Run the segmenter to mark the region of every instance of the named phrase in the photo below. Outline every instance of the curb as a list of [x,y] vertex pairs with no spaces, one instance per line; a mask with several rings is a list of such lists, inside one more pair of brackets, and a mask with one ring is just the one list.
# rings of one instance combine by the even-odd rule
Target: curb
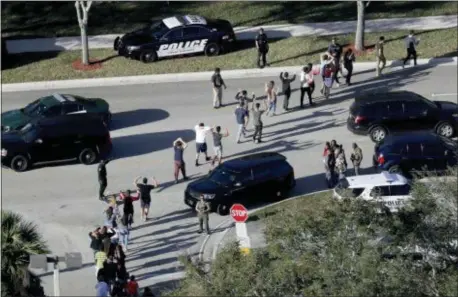
[[[225,224],[228,224],[227,228],[223,232],[220,239],[213,246],[215,247],[212,254],[212,261],[216,260],[217,253],[220,246],[227,233],[234,227],[234,222],[229,218],[222,222],[215,227],[216,230]],[[324,190],[312,192],[304,195],[297,195],[286,199],[281,201],[266,205],[248,211],[248,215],[251,215],[266,208],[274,206],[282,203],[300,198],[309,196],[325,192],[332,191],[328,189],[329,190]],[[207,235],[201,246],[199,253],[199,260],[202,261],[204,252],[208,241],[213,234]]]
[[[177,73],[137,76],[116,77],[84,79],[47,81],[5,84],[1,84],[2,92],[10,92],[31,91],[55,89],[83,88],[94,87],[100,87],[121,86],[162,83],[204,81],[209,81],[213,71],[207,71],[205,72],[199,72]],[[222,76],[226,79],[255,78],[277,76],[281,72],[287,71],[291,73],[299,74],[302,66],[287,66],[285,67],[276,67],[261,69],[255,68],[249,69],[223,70]],[[441,58],[421,59],[417,60],[417,65],[456,65],[458,61],[458,57],[452,57],[448,58]],[[375,68],[375,62],[361,62],[353,64],[355,71],[367,70]],[[386,67],[399,67],[403,64],[401,60],[395,60],[391,61],[387,61]]]

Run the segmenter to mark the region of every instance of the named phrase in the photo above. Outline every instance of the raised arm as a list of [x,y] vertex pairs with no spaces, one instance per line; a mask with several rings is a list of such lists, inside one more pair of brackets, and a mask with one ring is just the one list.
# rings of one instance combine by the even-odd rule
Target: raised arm
[[290,80],[290,82],[293,82],[296,78],[296,74],[294,74]]
[[225,135],[224,133],[223,137],[228,137],[229,135],[228,129],[226,127],[225,131]]
[[283,72],[281,72],[279,77],[282,82],[284,78],[283,77]]
[[138,176],[134,179],[133,185],[134,183],[134,187],[135,185],[137,188],[138,180],[142,177]]
[[150,179],[152,180],[152,185],[153,183],[154,187],[158,187],[159,185],[159,184],[154,176]]

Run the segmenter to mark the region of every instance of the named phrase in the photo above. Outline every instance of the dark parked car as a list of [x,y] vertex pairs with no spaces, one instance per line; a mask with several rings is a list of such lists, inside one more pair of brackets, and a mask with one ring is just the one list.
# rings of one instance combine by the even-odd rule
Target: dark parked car
[[34,120],[18,131],[12,131],[8,133],[2,133],[1,153],[2,159],[2,165],[9,167],[15,171],[20,172],[27,170],[32,164],[77,159],[82,163],[87,165],[95,163],[100,156],[105,157],[111,150],[111,138],[107,127],[103,123],[98,116],[88,114],[80,117],[73,117],[63,116],[51,118],[45,118]]
[[384,171],[388,171],[394,173],[402,173],[408,176],[412,170],[420,171],[425,169],[441,171],[445,170],[450,166],[455,166],[457,163],[458,144],[454,141],[431,132],[413,132],[406,134],[396,134],[387,136],[383,141],[375,146],[375,152],[373,160],[373,165]]
[[296,185],[294,171],[291,165],[286,161],[286,157],[280,154],[271,152],[264,152],[226,161],[205,177],[190,183],[185,190],[184,201],[189,206],[194,208],[201,195],[211,204],[212,210],[217,212],[221,215],[228,214],[230,207],[235,203],[251,204],[268,200],[274,198],[280,198],[285,196]]
[[91,99],[73,95],[55,93],[51,95],[40,98],[29,104],[23,108],[17,110],[13,110],[2,113],[1,123],[2,131],[5,132],[20,129],[23,127],[33,119],[38,118],[48,118],[63,115],[76,115],[90,113],[99,115],[102,120],[108,125],[111,119],[111,114],[109,110],[109,105],[104,99]]
[[371,138],[374,142],[379,142],[390,133],[395,132],[419,130],[431,130],[440,135],[449,138],[455,135],[458,128],[458,105],[454,103],[445,101],[431,101],[415,93],[407,91],[396,91],[380,94],[372,94],[363,96],[355,99],[355,102],[351,105],[347,125],[348,129],[355,134],[365,135],[369,134]]
[[160,58],[202,53],[208,56],[216,56],[223,52],[227,52],[231,50],[236,40],[232,25],[228,21],[219,19],[211,20],[201,16],[191,15],[185,15],[183,16],[176,16],[167,18],[149,25],[143,28],[116,38],[114,42],[114,49],[122,56],[139,59],[143,62],[147,63],[156,61]]

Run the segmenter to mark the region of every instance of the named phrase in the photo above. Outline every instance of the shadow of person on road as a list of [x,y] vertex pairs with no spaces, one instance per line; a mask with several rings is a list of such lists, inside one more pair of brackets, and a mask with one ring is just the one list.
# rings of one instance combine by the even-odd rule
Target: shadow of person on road
[[[173,181],[169,181],[161,184],[159,188],[156,192],[157,193],[159,193],[176,184],[174,180]],[[181,180],[183,179],[179,179],[179,184],[186,182],[187,183],[199,178],[204,174],[200,173],[196,173],[188,176],[188,180],[186,181]]]
[[308,141],[301,143],[296,140],[290,141],[278,140],[280,141],[272,142],[267,145],[256,147],[250,150],[248,150],[238,153],[233,154],[225,157],[224,161],[225,160],[233,158],[256,153],[261,152],[266,152],[270,150],[279,153],[295,150],[305,150],[312,147],[316,145],[313,141]]
[[[189,130],[177,130],[131,135],[112,138],[113,151],[112,152],[112,158],[116,159],[132,157],[147,154],[153,152],[171,148],[173,144],[173,141],[180,137],[186,142],[191,141],[195,135],[195,131],[187,129]],[[173,160],[171,156],[171,163]]]
[[129,127],[137,126],[157,121],[163,120],[169,117],[170,115],[168,112],[162,109],[138,109],[136,110],[132,110],[114,113],[113,113],[112,117],[112,121],[110,125],[110,129],[111,131]]

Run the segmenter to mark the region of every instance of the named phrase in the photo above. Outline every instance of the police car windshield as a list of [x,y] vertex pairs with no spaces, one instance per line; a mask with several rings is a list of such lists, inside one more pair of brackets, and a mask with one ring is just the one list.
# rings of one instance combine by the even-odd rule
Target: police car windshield
[[149,26],[149,29],[154,37],[157,39],[158,39],[163,35],[169,30],[167,26],[165,25],[163,21],[157,21],[159,22],[154,22],[153,24]]
[[234,183],[236,179],[236,174],[233,172],[227,170],[227,169],[220,167],[221,168],[217,168],[210,174],[209,179],[214,182],[220,185],[227,186],[228,186]]

